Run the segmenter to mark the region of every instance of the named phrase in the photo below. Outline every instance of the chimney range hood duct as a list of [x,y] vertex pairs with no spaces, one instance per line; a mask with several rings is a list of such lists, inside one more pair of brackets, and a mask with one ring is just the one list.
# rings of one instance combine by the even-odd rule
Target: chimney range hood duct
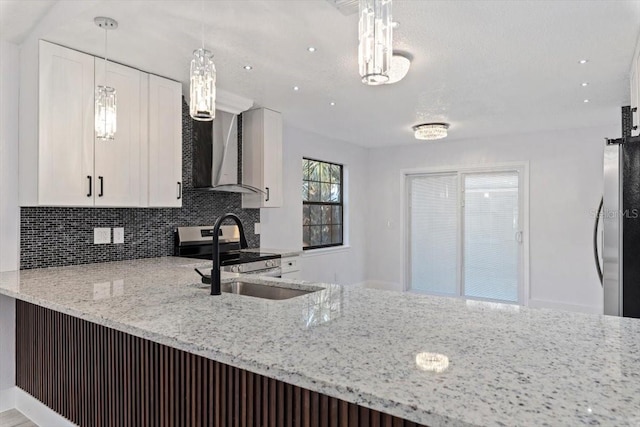
[[216,110],[216,118],[212,121],[206,122],[193,120],[193,157],[192,161],[193,171],[193,185],[195,190],[254,194],[264,192],[260,189],[240,183],[238,178],[241,165],[238,161],[238,123],[236,114]]

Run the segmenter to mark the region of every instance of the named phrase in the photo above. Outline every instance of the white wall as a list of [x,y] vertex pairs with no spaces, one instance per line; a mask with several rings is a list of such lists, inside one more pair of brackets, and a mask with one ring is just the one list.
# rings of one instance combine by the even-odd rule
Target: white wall
[[343,164],[345,168],[345,216],[348,220],[345,235],[348,247],[340,249],[323,249],[307,252],[302,259],[302,279],[316,281],[349,284],[361,283],[365,278],[365,258],[366,232],[365,228],[366,210],[366,175],[368,150],[353,144],[331,139],[285,125],[283,133],[283,182],[284,204],[282,208],[261,209],[261,246],[267,248],[302,249],[302,201],[301,197],[302,175],[302,157],[308,157]]
[[2,41],[0,45],[0,166],[0,271],[17,270],[19,263],[19,219],[18,196],[18,158],[19,124],[18,120],[19,100],[19,70],[20,62],[18,46],[13,44]]
[[401,170],[450,166],[486,166],[499,163],[529,162],[529,193],[530,295],[529,306],[557,308],[602,313],[602,289],[596,273],[592,249],[593,216],[602,195],[603,177],[602,169],[604,137],[620,137],[620,127],[613,126],[609,128],[598,128],[545,132],[469,140],[421,142],[408,146],[373,149],[369,154],[367,231],[372,238],[367,245],[368,286],[402,290],[403,254],[401,193],[402,185]]

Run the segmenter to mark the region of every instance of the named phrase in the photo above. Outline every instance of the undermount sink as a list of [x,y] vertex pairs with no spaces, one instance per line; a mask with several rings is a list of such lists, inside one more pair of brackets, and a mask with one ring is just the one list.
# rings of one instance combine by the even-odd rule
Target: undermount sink
[[317,288],[312,290],[306,290],[272,286],[236,281],[237,282],[223,283],[221,285],[221,290],[222,292],[273,300],[281,300],[288,299],[304,295],[321,290],[321,288]]

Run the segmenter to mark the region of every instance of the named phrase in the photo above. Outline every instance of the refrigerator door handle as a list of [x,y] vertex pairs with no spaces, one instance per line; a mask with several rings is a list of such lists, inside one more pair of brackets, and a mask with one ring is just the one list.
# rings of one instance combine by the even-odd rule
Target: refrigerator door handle
[[593,245],[594,257],[598,276],[602,286],[603,286],[603,273],[599,258],[598,239],[598,232],[600,216],[602,212],[603,204],[603,197],[599,204],[595,218],[593,237]]

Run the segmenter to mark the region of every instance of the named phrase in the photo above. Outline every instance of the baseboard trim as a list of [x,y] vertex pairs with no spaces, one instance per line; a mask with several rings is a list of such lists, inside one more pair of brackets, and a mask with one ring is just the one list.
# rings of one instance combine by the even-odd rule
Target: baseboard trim
[[14,386],[1,390],[0,391],[0,412],[3,412],[7,410],[15,408],[15,391],[16,387]]
[[586,313],[593,314],[603,314],[603,310],[602,307],[591,306],[576,304],[565,303],[561,302],[538,299],[530,299],[528,305],[531,308],[543,308],[557,310],[576,312]]
[[40,427],[78,427],[23,390],[16,386],[10,389],[14,400],[14,408],[18,410]]

